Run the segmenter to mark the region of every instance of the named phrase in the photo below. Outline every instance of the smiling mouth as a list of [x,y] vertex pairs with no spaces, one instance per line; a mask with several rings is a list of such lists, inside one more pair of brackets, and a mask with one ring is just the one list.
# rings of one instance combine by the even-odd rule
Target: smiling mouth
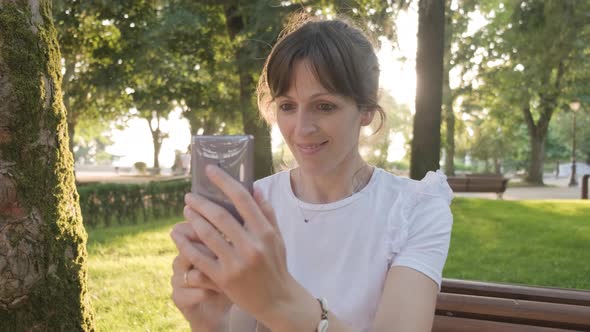
[[315,152],[328,143],[328,141],[323,142],[318,144],[296,144],[298,148],[304,152],[311,153]]

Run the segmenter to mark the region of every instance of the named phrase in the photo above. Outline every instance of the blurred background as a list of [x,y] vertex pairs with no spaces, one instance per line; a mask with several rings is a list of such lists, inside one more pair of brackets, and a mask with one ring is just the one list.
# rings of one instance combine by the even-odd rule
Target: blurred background
[[[254,89],[262,64],[287,16],[294,11],[306,11],[313,15],[331,16],[342,13],[352,17],[375,38],[381,67],[381,103],[388,115],[386,126],[377,136],[366,133],[362,150],[366,158],[380,167],[402,174],[408,174],[415,108],[418,2],[362,1],[352,8],[339,1],[315,2],[265,1],[236,2],[231,6],[221,6],[205,1],[142,1],[110,2],[54,1],[55,23],[61,46],[64,101],[69,113],[68,123],[79,182],[94,181],[101,177],[186,174],[190,135],[256,133],[259,139],[257,163],[265,170],[260,175],[294,164],[276,128],[268,128],[257,120]],[[446,1],[440,165],[447,175],[470,173],[496,173],[538,185],[548,182],[567,186],[575,158],[579,174],[590,172],[589,50],[588,1],[573,1],[563,5],[561,1]],[[578,143],[573,152],[574,135]],[[268,164],[272,155],[272,170]]]

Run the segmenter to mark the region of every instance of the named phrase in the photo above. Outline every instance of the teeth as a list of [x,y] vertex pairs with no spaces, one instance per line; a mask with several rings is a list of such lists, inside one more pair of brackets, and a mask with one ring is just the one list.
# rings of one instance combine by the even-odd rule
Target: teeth
[[314,144],[312,145],[300,145],[301,148],[306,149],[314,149],[320,146],[320,144]]

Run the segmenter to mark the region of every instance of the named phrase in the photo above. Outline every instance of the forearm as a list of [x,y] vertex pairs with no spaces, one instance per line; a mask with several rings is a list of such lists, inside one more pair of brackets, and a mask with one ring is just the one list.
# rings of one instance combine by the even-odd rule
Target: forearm
[[229,320],[230,318],[229,314],[225,314],[223,318],[218,322],[214,325],[208,325],[198,320],[193,320],[189,321],[191,332],[230,332],[230,324]]
[[[294,295],[290,300],[282,304],[277,305],[274,309],[259,320],[273,332],[288,332],[315,331],[321,319],[321,307],[318,300],[303,287],[297,283],[298,287],[295,290]],[[328,304],[328,319],[330,332],[353,332],[353,328],[349,326],[329,311],[329,302]]]

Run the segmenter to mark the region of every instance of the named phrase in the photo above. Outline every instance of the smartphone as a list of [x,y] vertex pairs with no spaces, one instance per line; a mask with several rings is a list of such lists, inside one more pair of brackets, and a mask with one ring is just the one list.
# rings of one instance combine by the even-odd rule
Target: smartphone
[[191,191],[205,197],[226,209],[243,225],[244,221],[233,204],[226,195],[209,180],[205,173],[205,167],[209,164],[213,164],[218,166],[239,182],[252,194],[254,178],[254,137],[251,135],[214,135],[210,136],[198,135],[192,136],[191,147],[191,174],[192,178]]

